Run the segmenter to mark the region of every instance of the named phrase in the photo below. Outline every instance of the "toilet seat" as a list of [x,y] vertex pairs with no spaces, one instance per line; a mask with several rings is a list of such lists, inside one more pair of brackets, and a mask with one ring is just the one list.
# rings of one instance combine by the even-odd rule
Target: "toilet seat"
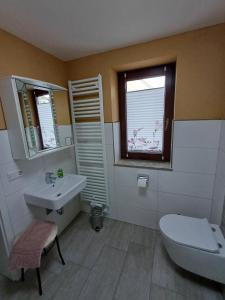
[[163,235],[168,238],[179,244],[191,247],[210,252],[215,253],[219,253],[219,247],[210,225],[207,219],[203,219],[195,218],[173,214],[169,214],[161,218],[159,223],[160,229]]

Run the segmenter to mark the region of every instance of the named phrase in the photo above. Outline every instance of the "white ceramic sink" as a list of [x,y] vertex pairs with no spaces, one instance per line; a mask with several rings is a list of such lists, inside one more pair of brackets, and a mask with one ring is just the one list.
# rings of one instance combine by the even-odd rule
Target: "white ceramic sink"
[[86,185],[86,178],[85,176],[70,174],[65,174],[63,178],[57,178],[56,182],[53,184],[40,183],[34,185],[29,189],[25,191],[24,196],[27,203],[37,206],[49,209],[56,210],[60,209],[65,205],[84,189]]

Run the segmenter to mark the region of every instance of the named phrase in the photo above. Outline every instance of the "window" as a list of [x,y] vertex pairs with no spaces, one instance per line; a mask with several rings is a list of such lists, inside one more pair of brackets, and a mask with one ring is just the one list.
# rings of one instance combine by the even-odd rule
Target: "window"
[[118,78],[120,113],[121,139],[121,158],[126,159],[145,159],[159,161],[170,161],[171,143],[171,136],[174,105],[175,75],[175,62],[170,64],[118,73]]

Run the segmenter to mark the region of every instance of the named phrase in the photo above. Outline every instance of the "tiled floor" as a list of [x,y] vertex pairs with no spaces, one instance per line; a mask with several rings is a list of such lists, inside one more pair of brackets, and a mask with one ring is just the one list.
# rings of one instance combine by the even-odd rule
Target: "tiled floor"
[[216,283],[212,282],[191,274],[175,266],[168,257],[164,249],[158,232],[142,227],[109,219],[105,219],[104,228],[99,234],[95,232],[90,228],[87,215],[82,213],[60,237],[62,251],[67,265],[62,267],[54,248],[47,258],[43,256],[41,271],[44,295],[40,298],[37,291],[35,271],[26,272],[26,282],[12,282],[1,277],[0,284],[0,300],[16,299],[20,300],[37,299],[54,299],[59,300],[63,299],[90,300],[201,300],[221,300],[222,296]]

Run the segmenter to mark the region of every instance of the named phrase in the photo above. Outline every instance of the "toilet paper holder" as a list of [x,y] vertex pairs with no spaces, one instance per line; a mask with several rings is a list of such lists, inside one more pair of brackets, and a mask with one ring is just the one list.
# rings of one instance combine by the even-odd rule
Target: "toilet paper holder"
[[146,180],[147,185],[149,182],[149,175],[142,174],[138,174],[137,177],[137,182],[139,179],[143,179]]

